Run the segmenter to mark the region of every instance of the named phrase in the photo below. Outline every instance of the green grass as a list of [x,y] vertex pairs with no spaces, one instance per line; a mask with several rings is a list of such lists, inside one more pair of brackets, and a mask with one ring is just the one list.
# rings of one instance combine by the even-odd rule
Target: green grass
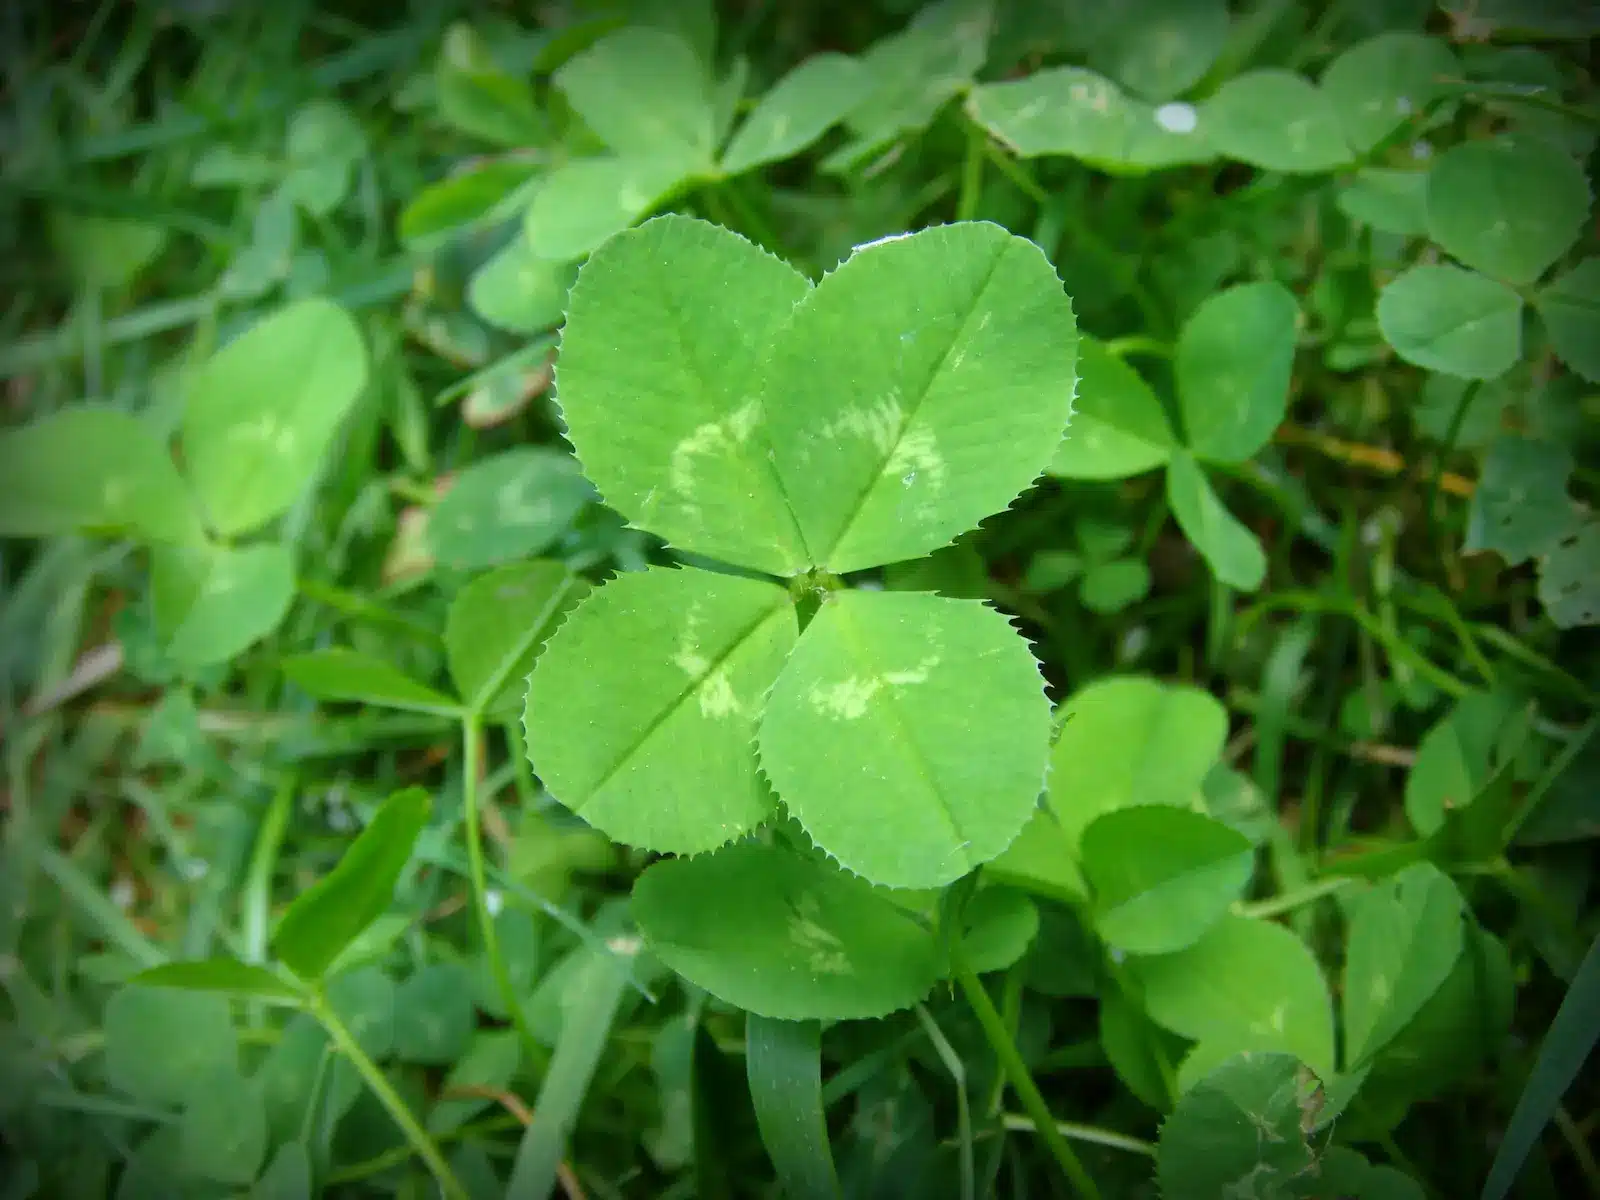
[[[1161,3],[1134,10],[971,0],[860,5],[561,3],[546,7],[98,3],[8,12],[3,83],[0,501],[0,1172],[7,1196],[487,1196],[1214,1197],[1252,1171],[1267,1196],[1600,1196],[1592,1047],[1600,784],[1594,179],[1599,121],[1578,6],[1390,3]],[[841,327],[867,341],[897,303],[933,324],[950,263],[887,235],[988,221],[1043,252],[1073,307],[1036,310],[1056,356],[1019,378],[1004,342],[986,366],[1045,439],[1019,434],[974,475],[1043,472],[1016,500],[953,509],[954,543],[922,545],[887,520],[838,575],[823,552],[787,557],[775,590],[756,497],[722,533],[635,502],[604,457],[618,445],[666,473],[700,418],[659,407],[704,335],[701,383],[731,368],[730,336],[771,300],[726,283],[749,247],[698,260],[689,222],[606,238],[666,211],[732,230],[811,281],[903,252]],[[593,602],[621,574],[663,612],[643,568],[674,565],[690,599],[774,607],[801,649],[743,669],[762,699],[723,742],[683,726],[590,824],[566,806],[593,740],[648,731],[651,665],[684,653]],[[914,674],[934,626],[871,621],[925,611],[953,655],[934,702],[893,709],[900,731],[940,729],[931,761],[985,767],[972,791],[930,776],[919,809],[889,799],[880,759],[839,750],[804,698],[836,677]],[[872,359],[814,330],[779,345],[802,365],[761,418],[804,433]],[[721,146],[792,68],[828,52],[826,85],[789,96],[771,152],[724,172]],[[973,613],[979,600],[1006,615],[1039,665],[1052,715],[976,665],[1021,650]],[[912,839],[940,826],[940,807],[981,820],[985,861],[955,878]],[[759,798],[727,851],[689,784],[734,778]],[[821,524],[863,484],[828,459],[794,520]],[[1002,802],[1015,748],[1051,765],[1037,814]],[[1066,442],[1054,449],[1055,368],[1076,334],[1077,404]],[[657,313],[648,270],[692,298],[682,314]],[[999,321],[1039,279],[1020,269],[991,306]],[[991,419],[972,394],[938,436]],[[1317,81],[1262,99],[1260,70]],[[1204,150],[1163,131],[1194,117]],[[1254,1124],[1272,1146],[1217,1131]]]

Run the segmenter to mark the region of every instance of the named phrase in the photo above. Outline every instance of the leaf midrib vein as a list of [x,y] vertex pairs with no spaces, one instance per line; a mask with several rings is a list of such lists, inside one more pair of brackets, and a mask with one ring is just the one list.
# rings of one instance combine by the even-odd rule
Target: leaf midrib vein
[[[934,798],[938,808],[957,843],[957,851],[970,867],[970,860],[964,849],[971,840],[965,836],[956,816],[936,782],[936,774],[917,741],[909,735],[893,685],[886,685],[879,692],[895,737],[908,748],[910,758],[924,787]],[[882,663],[868,648],[863,639],[857,635],[853,622],[841,611],[841,631],[860,659],[880,668]]]
[[[663,306],[670,317],[670,323],[680,351],[703,395],[715,395],[717,391],[710,386],[710,375],[692,349],[686,333],[685,311],[669,288],[662,286],[660,290]],[[808,565],[815,561],[808,548],[803,529],[770,453],[759,456],[774,487],[790,523],[801,559]],[[763,412],[756,425],[762,445],[771,451],[773,447]],[[807,290],[795,304],[795,309],[814,289],[807,279]],[[712,413],[718,422],[725,420],[731,413]],[[764,367],[770,356],[770,349],[762,353],[760,361]],[[781,322],[774,328],[781,331],[788,322]],[[763,387],[761,401],[765,403],[765,391]],[[747,463],[750,456],[743,455]]]
[[774,602],[741,630],[714,659],[650,719],[639,734],[588,789],[585,796],[570,807],[577,813],[603,791],[623,768],[689,699],[772,617],[782,612],[787,595],[775,588]]
[[840,546],[847,539],[889,463],[900,448],[907,430],[925,402],[934,382],[939,379],[957,346],[963,343],[972,320],[979,310],[981,302],[994,281],[1000,266],[1012,247],[1008,241],[999,246],[982,281],[976,290],[968,310],[940,358],[915,392],[915,402],[904,413],[895,434],[848,511],[848,515],[825,555],[817,556],[831,560]]
[[539,612],[538,617],[487,675],[471,697],[463,697],[474,712],[484,713],[510,681],[510,674],[516,663],[536,640],[559,609],[560,605],[577,584],[577,576],[568,576],[560,585]]

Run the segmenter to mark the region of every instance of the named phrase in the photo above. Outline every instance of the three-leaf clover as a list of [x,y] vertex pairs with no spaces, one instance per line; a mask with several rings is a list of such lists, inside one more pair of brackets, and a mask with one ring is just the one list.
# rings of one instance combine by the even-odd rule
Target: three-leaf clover
[[555,263],[578,259],[688,185],[733,176],[798,153],[819,138],[866,95],[869,77],[862,64],[841,54],[820,54],[803,62],[773,86],[722,146],[731,125],[732,107],[725,86],[714,79],[702,54],[683,35],[666,29],[632,26],[614,31],[562,65],[553,78],[567,105],[608,152],[574,159],[555,169],[541,182],[526,213],[525,238],[535,257]]
[[1600,536],[1600,519],[1568,496],[1567,487],[1575,463],[1567,449],[1551,442],[1505,434],[1492,441],[1484,457],[1482,473],[1468,512],[1466,551],[1495,550],[1511,565],[1533,558],[1539,566],[1539,598],[1555,624],[1561,628],[1594,624],[1600,615],[1600,572],[1596,571],[1596,543]]
[[1046,550],[1035,555],[1025,578],[1025,586],[1030,590],[1049,592],[1079,581],[1082,604],[1098,615],[1113,614],[1144,598],[1151,586],[1150,569],[1142,558],[1128,553],[1134,543],[1134,531],[1126,526],[1085,515],[1074,522],[1077,550]]
[[1389,283],[1378,297],[1377,318],[1384,337],[1407,362],[1466,379],[1495,379],[1510,369],[1522,354],[1524,294],[1527,290],[1546,325],[1556,352],[1579,373],[1592,378],[1596,372],[1591,350],[1598,277],[1587,260],[1539,287],[1538,282],[1575,242],[1591,207],[1590,187],[1580,164],[1563,149],[1529,135],[1503,135],[1492,140],[1461,142],[1436,158],[1427,175],[1424,196],[1425,231],[1456,262],[1416,264]]
[[0,535],[41,537],[73,532],[130,536],[151,547],[153,613],[171,660],[189,669],[225,662],[276,628],[286,614],[296,586],[291,548],[275,539],[236,543],[285,513],[305,489],[367,383],[367,355],[360,331],[345,309],[325,299],[311,297],[266,316],[185,373],[181,434],[183,470],[179,470],[163,437],[141,417],[97,404],[66,408],[0,437]]
[[1165,465],[1168,502],[1181,529],[1223,583],[1242,590],[1256,590],[1264,580],[1266,560],[1258,540],[1222,503],[1199,464],[1204,461],[1227,464],[1245,461],[1266,444],[1286,414],[1300,316],[1295,296],[1277,282],[1252,282],[1229,287],[1210,296],[1185,322],[1176,349],[1174,372],[1182,434],[1177,431],[1161,399],[1137,373],[1100,344],[1084,339],[1079,406],[1071,436],[1062,443],[1049,469],[1061,477],[1097,480],[1122,478]]

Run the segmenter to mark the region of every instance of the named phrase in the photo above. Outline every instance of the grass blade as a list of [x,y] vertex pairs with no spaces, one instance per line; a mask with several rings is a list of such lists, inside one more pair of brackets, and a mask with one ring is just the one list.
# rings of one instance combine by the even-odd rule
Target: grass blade
[[960,1057],[945,1037],[924,1004],[919,1004],[915,1010],[920,1024],[927,1034],[936,1052],[955,1084],[957,1105],[961,1200],[972,1200],[976,1193],[972,1125],[966,1073]]
[[506,1193],[507,1200],[545,1200],[555,1187],[566,1146],[609,1036],[629,976],[609,955],[590,951],[591,958],[566,992],[564,1027],[534,1105],[534,1117],[519,1145]]
[[167,962],[167,955],[146,937],[107,897],[99,886],[84,873],[71,859],[27,834],[16,835],[18,844],[16,850],[27,857],[52,881],[86,921],[109,943],[124,953],[142,968],[153,968]]
[[1551,1120],[1565,1091],[1574,1081],[1600,1035],[1600,938],[1594,939],[1556,1015],[1509,1122],[1484,1187],[1483,1200],[1503,1200],[1545,1126]]
[[796,1022],[762,1017],[752,1013],[746,1018],[747,1074],[762,1140],[775,1167],[785,1195],[796,1200],[840,1196],[840,1187],[834,1166],[822,1102],[820,1044],[820,1023],[813,1021]]

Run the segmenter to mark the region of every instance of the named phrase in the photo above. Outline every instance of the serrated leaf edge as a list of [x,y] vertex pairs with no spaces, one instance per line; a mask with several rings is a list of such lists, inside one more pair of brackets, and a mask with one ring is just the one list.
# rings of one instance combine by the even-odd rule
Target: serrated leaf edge
[[[691,858],[713,853],[747,837],[770,824],[777,811],[776,805],[763,819],[750,827],[733,833],[716,845],[688,851],[668,850],[616,837],[608,831],[588,822],[580,810],[571,807],[546,785],[531,755],[532,740],[528,717],[530,706],[528,702],[533,677],[545,656],[542,652],[526,679],[522,694],[521,715],[519,719],[529,766],[549,796],[614,844],[625,848],[673,858]],[[560,615],[559,623],[551,629],[544,642],[547,648],[572,616],[602,593],[607,586],[627,574],[642,574],[646,572],[622,572],[618,571],[592,587],[583,598]],[[653,565],[646,570],[669,570],[690,572],[696,574],[709,574],[693,567]],[[684,697],[695,694],[711,675],[712,667],[689,688]],[[766,699],[772,689],[770,684],[761,699],[761,714],[755,718],[758,727],[765,710]],[[760,777],[776,801],[778,792],[765,777]],[[762,624],[781,608],[776,606],[757,625]],[[748,634],[735,644],[736,648],[748,638]],[[768,584],[776,589],[778,585]],[[759,755],[757,765],[759,775]]]
[[[968,225],[990,227],[1003,233],[1010,246],[1021,244],[1031,247],[1039,254],[1061,291],[1073,323],[1074,356],[1071,392],[1067,399],[1062,435],[1066,438],[1077,410],[1078,390],[1081,382],[1076,345],[1082,334],[1073,300],[1053,261],[1030,239],[1021,237],[993,221],[978,220],[932,224],[914,232],[890,235],[851,247],[850,252],[807,288],[784,319],[776,325],[766,351],[769,355],[792,325],[800,308],[834,275],[860,255],[880,245],[933,231]],[[573,439],[561,399],[562,350],[575,297],[585,286],[587,260],[569,289],[562,320],[556,332],[549,398],[563,437],[577,465],[600,501],[622,516],[627,527],[660,538],[660,534],[636,523],[608,501],[603,490],[592,478]],[[731,235],[759,254],[793,271],[794,265],[735,230],[679,213],[662,213],[610,236],[588,256],[590,260],[615,241],[636,236],[657,223],[707,225]],[[1013,509],[1016,503],[1050,477],[1048,469],[1055,447],[1031,477],[999,506],[920,556],[945,548],[999,514]],[[681,550],[719,559],[723,556],[682,543]],[[792,511],[792,504],[778,479],[778,493]],[[801,548],[809,561],[818,557],[802,542]],[[852,570],[870,570],[887,564],[874,562]],[[788,579],[805,573],[805,567],[790,573]],[[809,569],[819,569],[824,565],[811,561]],[[748,570],[750,564],[734,563]],[[661,538],[669,546],[680,545]]]
[[[923,887],[893,884],[876,879],[853,868],[821,842],[799,814],[786,801],[764,765],[760,742],[771,694],[789,663],[785,662],[762,698],[762,709],[753,743],[759,776],[813,846],[824,854],[839,869],[877,889],[892,891],[918,891]],[[1019,617],[1003,612],[991,601],[939,596],[954,603],[973,605],[995,613],[1023,644],[1038,676],[1040,694],[1053,715],[1055,706],[1049,702],[1047,681],[1041,664],[1032,644],[1017,624]],[[925,887],[946,887],[1002,856],[1018,838],[1033,816],[1031,810],[1004,845],[982,863],[975,864],[954,879]],[[1036,808],[1040,799],[1048,795],[1048,782],[1053,759],[1050,745],[1047,741],[1044,767],[1034,801]],[[914,591],[906,594],[939,595],[933,592]]]

